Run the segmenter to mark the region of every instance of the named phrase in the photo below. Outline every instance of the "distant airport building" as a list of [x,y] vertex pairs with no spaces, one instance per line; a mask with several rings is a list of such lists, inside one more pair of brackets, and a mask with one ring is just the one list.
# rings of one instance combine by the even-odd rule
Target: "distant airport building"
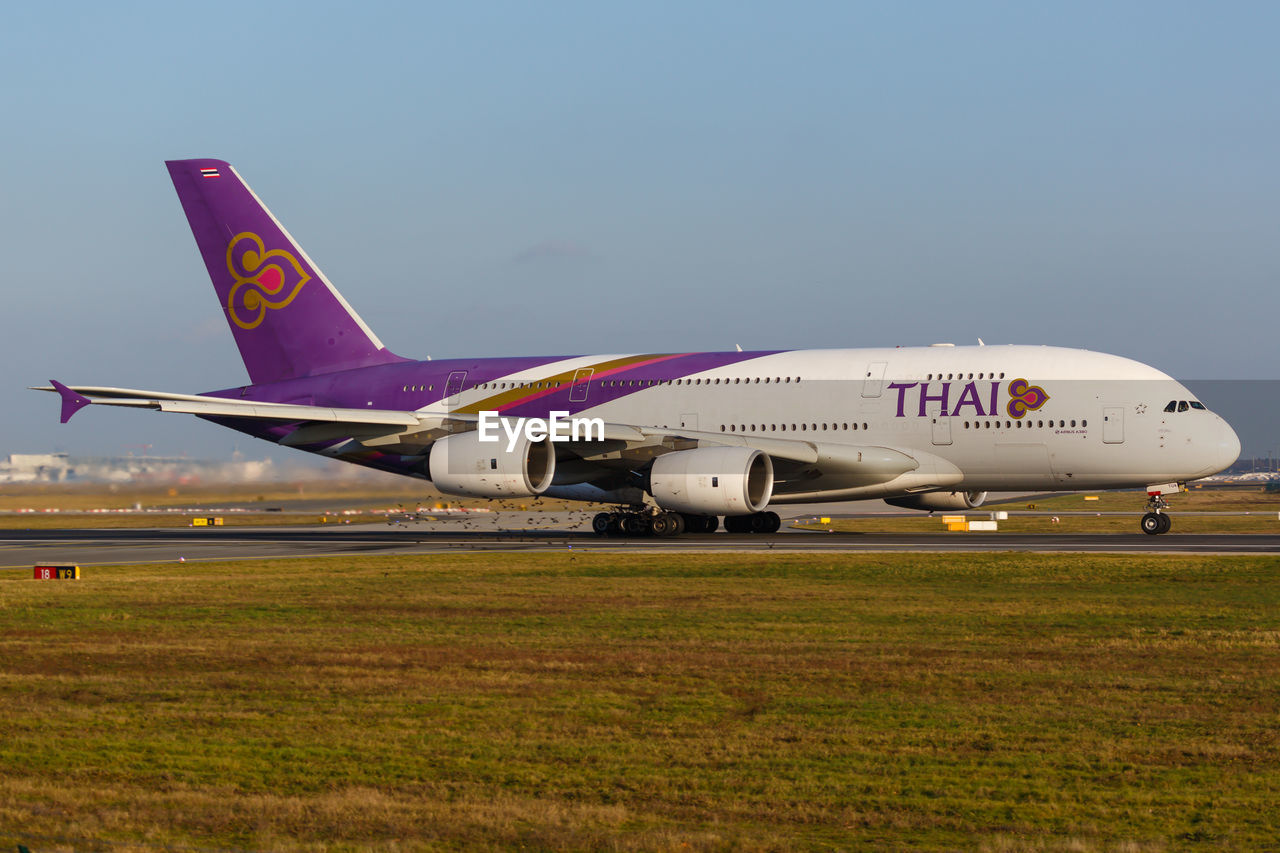
[[203,481],[226,482],[253,482],[277,479],[286,473],[278,470],[271,460],[247,460],[236,458],[228,462],[190,459],[185,457],[129,456],[73,457],[65,453],[11,454],[0,461],[0,484],[29,483],[102,482],[190,482]]

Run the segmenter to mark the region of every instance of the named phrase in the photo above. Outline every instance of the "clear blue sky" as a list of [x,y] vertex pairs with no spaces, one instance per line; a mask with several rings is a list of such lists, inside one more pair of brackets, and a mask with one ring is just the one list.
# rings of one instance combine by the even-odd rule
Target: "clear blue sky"
[[1053,343],[1133,356],[1183,378],[1277,378],[1280,252],[1280,6],[1270,3],[541,3],[115,3],[49,3],[13,5],[0,28],[3,184],[0,188],[0,250],[6,299],[0,452],[114,453],[145,441],[158,451],[221,457],[237,442],[256,456],[268,447],[185,417],[94,409],[59,427],[56,398],[21,389],[48,380],[194,391],[237,385],[245,376],[161,161],[207,155],[231,160],[386,343],[402,355],[427,356],[961,343]]

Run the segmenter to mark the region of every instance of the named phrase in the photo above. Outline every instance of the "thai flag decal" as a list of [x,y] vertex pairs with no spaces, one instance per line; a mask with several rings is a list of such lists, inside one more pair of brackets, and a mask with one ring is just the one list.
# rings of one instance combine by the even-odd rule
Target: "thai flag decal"
[[220,172],[215,166],[210,168],[204,168],[200,169],[200,174],[205,178],[216,178],[220,177]]

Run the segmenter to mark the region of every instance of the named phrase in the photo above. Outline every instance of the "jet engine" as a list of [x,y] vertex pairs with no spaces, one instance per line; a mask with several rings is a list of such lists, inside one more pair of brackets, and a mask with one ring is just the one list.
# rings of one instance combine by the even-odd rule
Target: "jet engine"
[[738,446],[725,447],[708,447],[667,453],[655,459],[649,474],[649,491],[658,505],[667,510],[703,515],[742,515],[762,511],[771,498],[774,479],[771,458],[760,450]]
[[485,442],[479,441],[479,431],[470,431],[447,436],[434,442],[431,447],[428,465],[430,478],[437,489],[447,494],[487,498],[532,496],[541,494],[551,485],[555,470],[555,450],[548,437],[536,442],[522,434],[512,450],[507,451],[507,441]]
[[885,503],[899,507],[918,510],[937,511],[970,509],[980,506],[987,496],[986,492],[969,492],[953,491],[951,492],[933,492],[903,497],[885,498]]

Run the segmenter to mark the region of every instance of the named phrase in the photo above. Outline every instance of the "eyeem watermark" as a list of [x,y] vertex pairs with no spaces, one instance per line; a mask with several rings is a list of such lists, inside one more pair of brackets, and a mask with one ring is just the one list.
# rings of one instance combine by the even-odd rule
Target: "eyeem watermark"
[[604,421],[600,418],[588,418],[570,417],[568,411],[551,411],[548,418],[515,418],[503,417],[494,411],[480,411],[478,425],[478,439],[483,442],[497,442],[501,440],[501,432],[507,436],[506,452],[513,452],[522,435],[532,443],[548,439],[554,442],[585,441],[604,441]]

